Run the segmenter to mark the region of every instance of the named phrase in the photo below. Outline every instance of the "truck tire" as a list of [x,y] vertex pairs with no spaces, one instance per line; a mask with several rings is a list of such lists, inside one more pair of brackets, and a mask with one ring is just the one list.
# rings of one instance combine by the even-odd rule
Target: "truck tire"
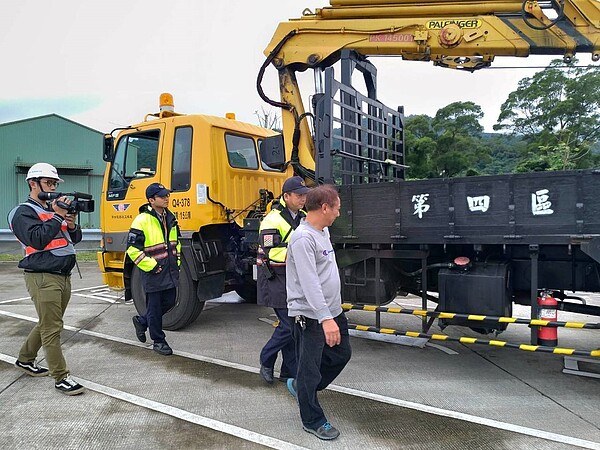
[[[202,311],[204,306],[204,301],[199,301],[196,294],[197,283],[192,279],[186,262],[182,259],[180,274],[180,278],[177,293],[176,305],[163,316],[163,329],[172,331],[181,329],[194,322]],[[138,314],[144,314],[146,310],[145,292],[142,283],[142,274],[140,268],[134,267],[131,278],[131,286],[134,303]]]

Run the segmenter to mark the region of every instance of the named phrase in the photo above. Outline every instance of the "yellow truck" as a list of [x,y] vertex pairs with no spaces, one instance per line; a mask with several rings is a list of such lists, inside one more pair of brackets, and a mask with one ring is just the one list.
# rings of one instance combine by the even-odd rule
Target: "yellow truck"
[[[282,110],[283,134],[224,118],[176,114],[170,104],[141,123],[120,131],[114,143],[110,135],[105,141],[106,174],[101,202],[101,225],[105,240],[98,259],[107,285],[123,289],[141,311],[144,307],[138,272],[125,257],[125,236],[149,183],[159,181],[172,188],[171,207],[177,215],[183,232],[183,266],[177,307],[165,316],[165,328],[178,329],[196,319],[205,301],[233,289],[249,301],[255,295],[252,273],[258,225],[271,197],[279,193],[282,181],[291,174],[301,175],[310,183],[333,182],[339,189],[343,211],[331,231],[342,275],[344,301],[385,305],[399,292],[409,292],[439,303],[442,311],[499,316],[510,315],[513,302],[530,304],[533,318],[540,290],[553,290],[561,300],[559,308],[600,315],[600,309],[568,301],[566,290],[600,291],[600,224],[595,193],[600,188],[595,171],[439,180],[405,181],[403,108],[388,108],[377,99],[377,71],[368,56],[398,56],[407,61],[431,62],[437,66],[468,71],[485,70],[499,56],[525,57],[536,54],[561,56],[569,63],[576,53],[590,53],[593,61],[600,60],[600,2],[596,0],[517,1],[427,0],[331,0],[329,5],[280,24],[265,51],[267,57],[258,74],[258,94],[268,103]],[[268,99],[261,86],[264,73],[272,65],[279,73],[280,99]],[[310,108],[305,108],[296,73],[313,70],[315,83]],[[353,85],[354,70],[362,72],[367,93],[360,93]],[[486,323],[485,330],[499,328]]]
[[257,245],[248,242],[248,236],[258,236],[258,220],[263,214],[274,193],[280,192],[287,173],[272,169],[262,163],[258,156],[258,150],[266,137],[274,135],[273,131],[235,120],[232,114],[222,117],[180,114],[174,111],[173,99],[168,93],[160,96],[160,112],[146,115],[143,122],[120,130],[116,139],[111,135],[106,136],[103,156],[107,163],[100,205],[102,240],[98,261],[105,283],[113,289],[125,289],[125,299],[134,299],[137,310],[145,311],[145,296],[141,285],[139,270],[125,254],[128,230],[141,205],[146,203],[145,190],[150,183],[161,182],[172,190],[169,207],[176,216],[182,233],[182,264],[177,306],[163,318],[166,329],[176,329],[186,326],[198,317],[206,300],[234,290],[247,301],[256,301],[256,287],[252,272]]

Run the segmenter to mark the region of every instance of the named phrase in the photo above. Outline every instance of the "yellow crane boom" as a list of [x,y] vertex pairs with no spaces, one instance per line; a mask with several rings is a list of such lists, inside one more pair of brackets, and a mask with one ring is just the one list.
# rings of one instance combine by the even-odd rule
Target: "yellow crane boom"
[[[314,170],[314,146],[307,123],[302,120],[305,112],[295,74],[310,68],[318,72],[338,61],[342,50],[352,50],[363,56],[395,55],[407,60],[430,61],[439,66],[472,71],[488,67],[497,56],[527,57],[531,55],[561,55],[568,63],[576,53],[589,53],[593,61],[600,60],[600,0],[511,1],[503,0],[474,1],[466,0],[379,0],[372,2],[361,0],[331,0],[329,7],[319,8],[314,11],[305,10],[302,17],[281,23],[265,51],[267,58],[259,75],[258,85],[260,94],[273,105],[283,108],[283,124],[286,149],[291,149],[292,162],[300,162],[295,166]],[[264,96],[260,84],[265,68],[271,64],[279,71],[281,102],[273,102]]]

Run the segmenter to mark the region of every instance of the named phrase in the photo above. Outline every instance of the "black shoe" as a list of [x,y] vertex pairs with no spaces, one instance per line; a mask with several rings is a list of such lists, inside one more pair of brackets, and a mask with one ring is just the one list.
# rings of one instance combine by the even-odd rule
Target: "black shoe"
[[45,368],[40,367],[34,362],[36,361],[30,362],[21,362],[17,360],[14,365],[18,368],[26,373],[31,376],[36,377],[41,377],[49,375],[49,370]]
[[173,352],[170,346],[165,342],[160,342],[158,343],[154,343],[153,346],[153,350],[162,355],[171,355]]
[[287,380],[291,378],[295,378],[293,376],[287,373],[280,373],[279,377],[279,381],[287,383]]
[[269,384],[272,384],[274,380],[273,373],[273,368],[270,368],[265,366],[261,364],[260,369],[260,375],[265,382]]
[[66,395],[70,396],[79,394],[83,393],[85,388],[81,385],[73,380],[69,374],[66,377],[59,381],[55,382],[55,388]]
[[134,316],[132,319],[136,334],[137,339],[142,343],[146,342],[146,336],[145,332],[147,327],[146,327],[140,323],[138,316]]
[[303,427],[304,430],[314,435],[323,440],[332,440],[337,438],[340,434],[340,432],[328,422],[326,422],[316,430],[308,428],[304,426]]

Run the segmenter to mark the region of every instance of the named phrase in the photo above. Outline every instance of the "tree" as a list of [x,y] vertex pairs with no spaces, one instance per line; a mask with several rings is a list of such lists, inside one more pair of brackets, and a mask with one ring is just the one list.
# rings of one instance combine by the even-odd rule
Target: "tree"
[[479,122],[483,115],[481,107],[472,102],[454,102],[438,110],[434,119],[425,115],[410,116],[405,120],[406,163],[410,167],[406,174],[411,178],[425,178],[448,177],[479,174],[489,160],[490,147],[480,138],[483,128]]
[[591,151],[592,146],[600,139],[600,72],[596,66],[576,67],[576,59],[563,70],[563,60],[553,60],[547,68],[531,77],[524,78],[519,82],[517,90],[511,93],[501,108],[501,112],[494,130],[506,129],[515,134],[523,135],[527,139],[528,145],[524,158],[517,168],[518,171],[541,170],[559,170],[592,167],[597,161]]
[[436,153],[437,148],[437,144],[435,140],[435,135],[431,126],[432,118],[426,115],[408,116],[404,123],[406,155],[405,162],[409,167],[407,171],[407,176],[412,179],[430,178],[432,174],[431,159],[432,155]]
[[432,167],[439,175],[449,177],[478,174],[475,165],[479,162],[489,161],[489,148],[481,141],[481,135],[483,128],[479,122],[483,115],[481,107],[473,102],[454,102],[438,110],[432,121],[432,127],[437,136],[437,151],[432,157]]
[[271,129],[278,132],[282,132],[281,123],[281,118],[278,113],[271,110],[267,110],[263,107],[261,107],[260,113],[257,109],[254,114],[258,117],[258,123],[260,127]]

